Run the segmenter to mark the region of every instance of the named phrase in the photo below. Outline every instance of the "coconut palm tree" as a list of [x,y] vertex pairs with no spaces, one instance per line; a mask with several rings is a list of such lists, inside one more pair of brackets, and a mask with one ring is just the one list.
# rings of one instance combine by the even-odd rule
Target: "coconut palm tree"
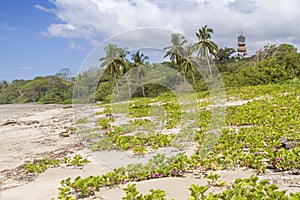
[[[120,73],[123,75],[130,71],[132,67],[132,66],[129,60],[126,59],[126,55],[130,52],[127,51],[127,49],[121,49],[120,52],[120,56],[122,57],[124,61],[121,66],[120,69]],[[129,98],[131,98],[132,94],[131,93],[130,79],[129,75],[125,76],[124,76],[126,80],[128,87]]]
[[119,88],[117,80],[117,76],[121,73],[121,66],[125,66],[127,64],[125,60],[125,55],[126,55],[125,51],[121,48],[117,47],[117,45],[113,44],[108,44],[104,49],[106,53],[106,56],[99,59],[102,63],[101,62],[101,67],[105,67],[105,71],[104,72],[110,75],[112,75],[115,81],[118,97],[118,99],[120,99],[120,95]]
[[143,69],[143,65],[144,67],[146,63],[147,65],[147,60],[149,59],[147,55],[146,57],[143,53],[141,55],[139,51],[137,51],[137,52],[131,55],[132,56],[131,60],[133,61],[132,66],[132,67],[137,69],[138,71],[138,77],[141,82],[142,91],[143,95],[143,97],[145,97],[145,93],[144,88],[143,78],[145,75],[145,73]]
[[[177,69],[180,70],[180,65],[181,58],[183,54],[184,49],[183,45],[188,41],[182,35],[177,33],[178,34],[171,34],[171,38],[172,46],[166,47],[163,49],[168,51],[164,57],[164,58],[170,56],[170,58],[172,65],[177,65]],[[184,77],[184,82],[186,82],[186,77],[184,72],[182,68],[181,71],[183,72],[181,72]]]
[[178,65],[182,56],[183,50],[183,45],[188,41],[182,35],[177,33],[178,34],[172,34],[171,37],[172,46],[166,47],[163,49],[168,51],[167,52],[164,58],[170,56],[170,61],[171,59],[172,64],[176,64]]
[[215,56],[218,50],[218,47],[216,43],[211,40],[210,41],[212,32],[213,34],[213,29],[209,28],[206,24],[204,27],[202,27],[196,35],[199,40],[200,41],[196,43],[196,45],[198,49],[198,56],[202,57],[201,58],[205,57],[206,58],[208,63],[210,75],[212,72],[209,60],[209,54],[211,54]]
[[182,72],[183,76],[186,77],[186,74],[190,71],[192,76],[193,82],[195,85],[194,71],[196,70],[195,67],[195,63],[196,61],[194,57],[194,54],[196,50],[195,45],[190,44],[184,47],[182,56],[181,60],[180,65]]

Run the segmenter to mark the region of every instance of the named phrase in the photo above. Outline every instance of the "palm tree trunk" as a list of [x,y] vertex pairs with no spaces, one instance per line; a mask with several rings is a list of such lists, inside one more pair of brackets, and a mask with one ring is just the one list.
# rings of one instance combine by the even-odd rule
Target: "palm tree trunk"
[[141,76],[141,85],[142,89],[143,97],[145,97],[145,93],[144,88],[143,78]]
[[128,77],[126,77],[127,84],[128,86],[129,98],[131,98],[132,94],[131,95],[131,90],[130,83]]
[[120,99],[120,94],[117,80],[115,72],[113,73],[114,77],[116,86],[118,98],[119,101]]
[[[179,71],[180,69],[180,62],[179,64],[180,60],[180,58],[177,54],[176,58],[176,62],[178,69]],[[182,70],[182,74],[184,78],[184,83],[186,83],[187,82],[186,77],[184,72],[184,68],[182,66],[181,72]]]
[[191,70],[192,80],[193,78],[193,83],[196,84],[194,75],[192,71]]
[[207,49],[205,49],[205,52],[208,65],[209,69],[210,75],[212,75],[212,72],[209,59]]
[[184,78],[184,83],[188,82],[186,81],[186,77],[184,72],[184,68],[182,66],[182,74]]

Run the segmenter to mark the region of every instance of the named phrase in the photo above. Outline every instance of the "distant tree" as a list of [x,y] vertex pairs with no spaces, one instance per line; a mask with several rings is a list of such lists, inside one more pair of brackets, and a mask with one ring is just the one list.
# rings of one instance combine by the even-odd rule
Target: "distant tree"
[[6,81],[4,81],[0,82],[0,103],[3,104],[12,103],[16,103],[20,101],[20,89],[29,81],[21,80],[14,80],[10,83],[9,83]]
[[198,56],[200,56],[202,58],[206,58],[207,60],[208,65],[210,74],[212,74],[212,72],[209,60],[209,54],[216,56],[216,55],[218,51],[218,47],[216,43],[211,40],[210,41],[212,32],[213,34],[213,29],[209,28],[206,24],[204,27],[202,27],[196,35],[199,41],[195,44],[198,49]]
[[184,36],[178,33],[177,34],[173,33],[175,34],[171,34],[171,40],[172,46],[165,47],[164,50],[168,50],[167,51],[164,57],[164,58],[169,57],[170,57],[171,63],[179,72],[180,70],[182,74],[184,79],[184,82],[186,82],[186,78],[185,74],[184,69],[180,67],[181,58],[182,58],[184,51],[184,47],[183,45],[188,42],[187,41]]
[[182,74],[185,78],[184,79],[186,80],[186,74],[189,72],[191,72],[192,77],[194,85],[196,83],[195,81],[194,72],[196,71],[195,64],[196,61],[194,55],[195,50],[196,50],[194,45],[188,44],[190,45],[185,46],[183,50],[182,58],[181,59],[180,66],[182,73]]
[[115,83],[118,95],[118,99],[120,99],[120,93],[118,84],[117,79],[118,75],[120,75],[121,70],[121,66],[127,64],[124,58],[124,50],[118,47],[114,44],[107,44],[109,45],[104,48],[107,56],[100,58],[101,63],[101,67],[105,67],[105,73],[112,75],[115,81]]
[[254,57],[254,61],[257,63],[263,60],[266,60],[272,58],[276,58],[279,64],[283,64],[284,65],[286,70],[290,72],[292,76],[300,76],[300,54],[296,52],[298,51],[297,50],[293,45],[287,44],[283,44],[277,45],[271,44],[273,45],[267,45],[265,46],[261,49],[257,51]]
[[37,102],[44,94],[45,96],[46,91],[49,90],[50,86],[47,80],[43,77],[36,77],[36,78],[27,83],[22,87],[20,92],[23,97],[27,98],[29,102]]
[[[124,62],[121,65],[120,71],[122,75],[126,74],[128,72],[132,69],[132,66],[129,60],[126,59],[126,55],[129,53],[126,49],[122,49],[120,52],[120,55]],[[130,78],[127,74],[127,76],[125,76],[126,82],[127,82],[129,98],[131,98],[132,95],[130,83]]]
[[[99,78],[101,74],[101,72],[99,69],[95,68],[89,68],[88,70],[84,71],[77,75],[75,80],[74,81],[75,83],[73,89],[73,101],[84,103],[93,101],[94,95],[95,97],[94,93],[99,84]],[[109,76],[107,75],[103,75],[105,76],[101,76],[101,78],[104,77]]]
[[266,45],[262,48],[257,51],[254,58],[254,61],[257,62],[261,61],[261,60],[276,56],[279,50],[277,46],[274,44],[270,45],[269,43],[268,45]]
[[0,83],[0,90],[3,89],[7,88],[9,84],[8,83],[6,80],[2,80]]
[[64,68],[60,70],[56,75],[58,77],[63,79],[67,81],[70,81],[71,79],[72,72],[71,71],[69,68]]
[[172,46],[166,47],[163,49],[168,51],[167,52],[163,58],[170,57],[171,63],[176,64],[178,65],[182,56],[184,47],[182,46],[188,41],[182,35],[177,33],[178,34],[171,34],[171,38]]
[[71,98],[71,92],[70,88],[72,84],[67,81],[54,75],[49,75],[51,76],[41,77],[37,77],[27,82],[20,87],[20,98],[22,101],[29,102],[52,103],[58,103]]
[[138,77],[141,82],[141,85],[143,97],[145,97],[145,92],[144,87],[143,78],[145,74],[144,69],[143,71],[143,67],[145,67],[145,63],[146,65],[148,58],[149,60],[148,56],[146,56],[142,53],[141,55],[139,51],[137,51],[137,52],[131,55],[131,60],[133,61],[132,66],[138,70]]
[[106,100],[107,97],[112,94],[114,85],[113,82],[101,82],[97,88],[95,95],[95,99],[99,101],[99,100],[101,101]]
[[223,64],[224,64],[230,61],[233,53],[237,52],[232,48],[225,47],[224,49],[222,48],[219,49],[216,55],[216,59],[218,63]]

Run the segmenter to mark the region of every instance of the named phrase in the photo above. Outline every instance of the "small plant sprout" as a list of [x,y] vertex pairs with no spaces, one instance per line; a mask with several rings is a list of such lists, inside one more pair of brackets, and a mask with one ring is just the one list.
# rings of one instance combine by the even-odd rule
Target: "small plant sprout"
[[194,184],[193,183],[189,189],[191,193],[189,199],[190,200],[199,200],[203,198],[204,197],[204,193],[208,190],[208,187],[206,186],[199,186]]
[[215,173],[210,172],[210,174],[205,177],[208,179],[208,184],[211,186],[221,186],[218,184],[218,180],[220,177],[221,176]]

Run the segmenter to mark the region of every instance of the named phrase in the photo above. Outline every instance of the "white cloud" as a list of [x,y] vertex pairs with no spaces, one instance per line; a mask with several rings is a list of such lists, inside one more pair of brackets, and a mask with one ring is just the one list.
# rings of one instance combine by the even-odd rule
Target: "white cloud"
[[38,4],[34,5],[35,8],[42,11],[50,13],[54,12],[53,11],[52,9],[48,9]]
[[20,29],[15,27],[14,27],[7,25],[9,24],[3,23],[1,24],[0,25],[0,30],[5,31],[11,32],[12,31],[16,31]]
[[68,38],[78,38],[87,40],[91,44],[96,44],[106,38],[119,33],[141,27],[156,27],[165,28],[181,32],[195,38],[195,33],[198,29],[206,24],[214,29],[213,39],[218,43],[220,47],[228,46],[235,47],[237,34],[241,31],[246,35],[248,48],[252,53],[262,47],[262,44],[283,42],[290,43],[294,43],[299,49],[300,43],[298,35],[300,35],[300,13],[297,8],[300,8],[300,1],[296,0],[233,0],[174,0],[170,1],[160,0],[50,0],[56,7],[52,9],[48,9],[38,5],[34,6],[40,10],[52,13],[61,21],[60,23],[50,24],[46,32],[48,36]]
[[255,12],[257,7],[256,6],[256,2],[253,0],[234,0],[233,2],[229,2],[228,7],[238,12],[240,12],[244,14],[254,13]]

